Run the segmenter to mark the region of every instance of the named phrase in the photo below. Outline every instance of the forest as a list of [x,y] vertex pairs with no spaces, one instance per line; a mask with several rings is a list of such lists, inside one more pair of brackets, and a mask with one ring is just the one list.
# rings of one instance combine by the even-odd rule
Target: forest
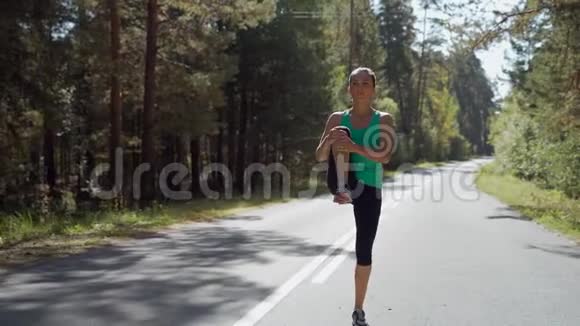
[[[144,0],[3,0],[0,7],[0,235],[9,243],[10,220],[26,217],[34,224],[53,218],[79,219],[89,211],[132,210],[206,198],[204,187],[215,190],[222,201],[230,183],[235,197],[241,195],[247,185],[245,172],[250,164],[282,164],[289,172],[293,194],[308,187],[315,162],[314,153],[329,113],[349,109],[350,99],[346,91],[348,75],[356,67],[371,67],[378,76],[374,108],[394,115],[398,148],[385,168],[394,171],[407,164],[464,160],[477,156],[494,156],[501,170],[547,189],[559,190],[576,201],[580,191],[580,0],[524,0],[509,10],[477,15],[490,4],[481,0],[460,1],[420,0],[418,10],[406,0],[355,1],[351,0]],[[499,98],[476,53],[502,40],[510,42],[514,57],[508,72],[511,90],[505,98]],[[187,167],[186,173],[166,173],[162,170],[175,162]],[[272,174],[272,191],[278,195],[284,186],[281,176]],[[167,197],[159,183],[165,183],[170,191],[188,194],[177,200]],[[266,180],[249,177],[249,184],[258,192]],[[217,163],[226,173],[206,169]],[[100,173],[101,166],[116,167]]]

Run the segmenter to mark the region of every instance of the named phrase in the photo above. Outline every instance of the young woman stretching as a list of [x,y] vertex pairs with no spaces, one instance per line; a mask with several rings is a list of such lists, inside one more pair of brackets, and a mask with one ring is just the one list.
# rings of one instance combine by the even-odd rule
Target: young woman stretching
[[347,110],[332,113],[329,117],[316,152],[317,162],[329,160],[329,169],[327,175],[328,188],[334,196],[334,202],[341,204],[353,204],[356,232],[356,252],[357,262],[355,270],[355,297],[352,326],[368,326],[363,306],[371,271],[372,251],[381,212],[382,194],[383,164],[389,163],[394,147],[395,133],[393,119],[390,114],[378,111],[371,107],[375,93],[376,79],[374,72],[370,69],[361,67],[354,70],[349,77],[348,91],[352,98],[353,107]]

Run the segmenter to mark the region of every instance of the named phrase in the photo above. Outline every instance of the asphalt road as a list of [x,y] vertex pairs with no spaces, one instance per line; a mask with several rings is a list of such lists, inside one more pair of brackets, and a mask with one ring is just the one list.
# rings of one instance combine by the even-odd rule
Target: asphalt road
[[[150,325],[251,326],[349,325],[354,297],[354,223],[351,205],[335,205],[327,195],[313,199],[301,199],[249,211],[217,222],[180,225],[149,238],[127,241],[114,246],[95,249],[79,255],[50,260],[9,271],[0,271],[0,325]],[[490,159],[478,159],[473,161],[452,163],[442,167],[406,173],[384,183],[382,214],[374,250],[372,274],[365,308],[371,326],[406,325],[485,326],[508,325],[543,326],[580,326],[580,248],[571,241],[529,221],[494,198],[478,191],[473,184],[474,170]]]

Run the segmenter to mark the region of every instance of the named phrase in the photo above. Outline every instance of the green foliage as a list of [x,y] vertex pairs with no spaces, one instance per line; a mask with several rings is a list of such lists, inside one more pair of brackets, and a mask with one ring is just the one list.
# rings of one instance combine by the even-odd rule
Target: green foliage
[[471,144],[461,135],[457,135],[459,136],[452,137],[450,140],[449,159],[454,160],[466,160],[473,155]]
[[564,138],[559,140],[546,133],[546,129],[521,108],[522,103],[528,101],[516,93],[508,102],[497,118],[493,120],[492,125],[491,140],[494,146],[500,168],[505,170],[525,180],[532,180],[545,188],[554,189],[559,189],[573,198],[577,198],[580,193],[580,133],[570,133]]
[[397,133],[397,147],[395,152],[389,164],[393,167],[398,167],[404,164],[408,164],[411,162],[415,162],[415,152],[416,146],[413,141],[413,138],[409,137],[403,133]]
[[225,82],[232,79],[236,72],[237,58],[235,53],[230,54],[226,53],[236,40],[236,31],[257,27],[270,21],[274,16],[275,4],[274,0],[262,1],[233,1],[218,6],[211,1],[204,1],[194,4],[189,1],[179,0],[165,0],[161,11],[171,13],[167,19],[160,27],[159,37],[160,41],[158,76],[159,91],[158,102],[161,108],[159,116],[161,132],[176,135],[188,133],[195,137],[207,134],[215,134],[217,130],[217,109],[225,105],[225,99],[222,88]]
[[387,112],[393,115],[395,121],[399,118],[400,114],[397,103],[391,98],[386,95],[381,94],[377,100],[375,102],[375,107],[378,111]]
[[277,5],[277,15],[271,22],[250,30],[242,31],[238,34],[239,72],[236,77],[239,89],[253,100],[250,104],[252,133],[256,135],[259,131],[272,140],[281,135],[291,149],[303,148],[304,143],[295,142],[294,138],[313,137],[318,135],[318,117],[324,112],[330,112],[330,97],[329,90],[330,67],[325,61],[324,43],[312,41],[322,33],[324,26],[322,20],[314,19],[306,23],[303,19],[292,14],[293,10],[316,12],[320,10],[320,5],[313,1],[279,1]]
[[456,147],[453,150],[456,159],[460,157],[463,152],[460,148],[464,145],[455,144],[461,141],[457,117],[459,111],[459,107],[456,98],[453,97],[449,89],[449,76],[443,62],[432,64],[429,70],[429,83],[427,91],[427,111],[423,114],[422,129],[426,131],[424,138],[424,158],[430,161],[444,161],[451,158],[452,145]]
[[[560,190],[572,198],[579,198],[580,172],[580,91],[580,29],[573,16],[580,13],[580,7],[564,5],[553,8],[550,2],[545,9],[546,15],[536,15],[518,20],[525,23],[526,28],[519,31],[515,40],[520,60],[517,61],[511,76],[516,87],[499,116],[493,119],[493,133],[492,142],[496,150],[501,167],[519,177],[532,181],[545,188]],[[535,4],[528,3],[532,8]]]
[[[352,23],[353,31],[351,35],[350,0],[326,0],[320,9],[323,28],[320,35],[315,37],[322,37],[321,42],[323,46],[325,64],[329,66],[330,81],[327,86],[331,96],[331,111],[343,110],[351,105],[350,97],[347,92],[349,71],[348,63],[352,63],[353,69],[360,66],[368,67],[374,70],[377,75],[378,102],[382,98],[388,96],[386,90],[388,86],[381,70],[386,56],[384,49],[378,45],[380,41],[379,23],[368,2],[354,2],[353,14],[355,17]],[[348,49],[352,42],[352,56]]]
[[331,98],[331,104],[332,111],[340,111],[344,109],[348,102],[347,94],[346,89],[348,72],[347,71],[348,67],[343,64],[337,64],[331,68],[329,78],[329,82],[327,88],[330,94]]
[[475,154],[491,154],[491,149],[488,142],[489,127],[487,123],[491,110],[495,107],[493,100],[494,95],[489,82],[478,58],[472,52],[466,56],[459,51],[452,56],[452,84],[453,92],[457,99],[459,107],[458,116],[459,128],[462,135],[473,145]]
[[413,77],[414,69],[413,64],[414,54],[411,46],[415,39],[414,29],[414,25],[416,18],[413,14],[413,10],[411,6],[408,2],[397,0],[384,0],[379,2],[379,11],[378,18],[380,43],[385,50],[387,56],[381,66],[381,74],[386,81],[386,84],[390,91],[391,97],[397,102],[400,113],[398,123],[400,130],[407,134],[411,134],[413,127],[413,119],[416,115],[416,101],[417,91]]

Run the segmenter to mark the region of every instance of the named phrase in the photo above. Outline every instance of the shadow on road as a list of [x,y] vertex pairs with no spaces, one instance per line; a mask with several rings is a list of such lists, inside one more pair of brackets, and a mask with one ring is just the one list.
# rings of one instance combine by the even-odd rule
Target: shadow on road
[[[300,238],[292,237],[272,231],[255,231],[211,225],[204,227],[198,227],[154,235],[130,244],[93,249],[78,255],[41,262],[24,268],[17,268],[4,274],[0,283],[2,287],[0,294],[0,325],[76,324],[99,325],[192,325],[210,315],[219,315],[225,311],[243,311],[248,308],[241,303],[242,299],[252,298],[256,301],[268,295],[273,289],[243,278],[238,268],[261,268],[271,261],[264,253],[275,255],[300,256],[317,256],[328,246],[314,245]],[[72,315],[74,320],[67,319]]]
[[530,221],[531,219],[525,216],[509,215],[494,215],[492,216],[487,216],[488,219],[514,219],[519,220]]
[[535,249],[554,254],[566,256],[572,258],[580,259],[580,246],[544,246],[542,247],[534,245],[528,245],[527,248],[530,249]]
[[265,218],[263,216],[251,215],[237,215],[235,216],[222,217],[221,219],[224,220],[231,220],[250,221],[257,221],[262,220]]
[[496,215],[487,216],[488,219],[512,219],[526,221],[531,221],[532,219],[531,218],[520,213],[517,209],[518,208],[506,207],[502,207],[494,209],[499,213]]
[[405,174],[412,174],[427,175],[431,175],[435,172],[433,172],[433,168],[429,169],[430,168],[412,168],[412,169],[404,171],[402,172]]

